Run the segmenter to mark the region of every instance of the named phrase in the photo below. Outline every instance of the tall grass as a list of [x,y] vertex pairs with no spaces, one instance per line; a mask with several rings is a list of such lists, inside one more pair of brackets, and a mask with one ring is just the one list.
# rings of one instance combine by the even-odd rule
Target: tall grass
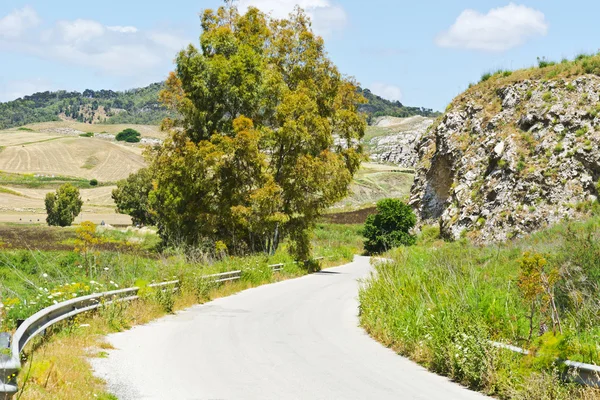
[[[565,358],[591,363],[600,363],[600,316],[597,298],[600,266],[600,253],[598,219],[585,223],[561,225],[521,241],[499,246],[477,247],[462,241],[458,243],[445,243],[427,238],[414,247],[398,249],[389,255],[395,262],[377,266],[377,271],[360,291],[361,323],[377,339],[432,369],[468,386],[502,398],[560,399],[581,398],[599,393],[560,382],[559,376],[563,371],[556,358]],[[531,319],[531,304],[526,301],[519,286],[524,252],[541,253],[552,268],[558,268],[560,278],[554,290],[563,326],[563,333],[552,333],[547,312],[539,303]],[[490,345],[489,340],[514,344],[532,350],[532,356],[524,357]],[[533,338],[529,339],[531,327],[534,327]]]

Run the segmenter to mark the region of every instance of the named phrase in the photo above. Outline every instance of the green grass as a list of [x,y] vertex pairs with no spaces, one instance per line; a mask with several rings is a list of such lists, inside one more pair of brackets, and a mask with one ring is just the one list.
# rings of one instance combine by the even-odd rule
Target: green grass
[[[103,243],[89,249],[86,255],[79,252],[61,250],[17,250],[6,248],[0,242],[0,297],[5,302],[7,314],[4,322],[8,328],[14,327],[17,319],[25,318],[55,301],[62,301],[75,294],[79,295],[137,285],[141,282],[158,282],[178,279],[186,284],[197,283],[201,276],[236,270],[243,270],[243,280],[251,284],[273,280],[272,270],[266,266],[271,264],[286,263],[284,273],[292,275],[300,274],[305,269],[293,263],[293,259],[287,251],[287,241],[282,244],[276,254],[269,256],[262,254],[240,257],[222,257],[218,259],[204,254],[184,254],[176,249],[170,249],[160,253],[156,253],[160,240],[154,233],[141,234],[137,231],[102,230],[98,227],[98,234]],[[315,230],[312,245],[315,256],[327,257],[321,264],[325,266],[352,260],[354,255],[362,253],[362,239],[360,235],[361,225],[319,224]],[[57,245],[74,249],[78,247],[72,227],[71,234],[62,237]],[[38,235],[46,241],[53,239],[47,236],[53,228],[37,227],[37,231],[28,235]],[[49,243],[44,243],[44,248],[50,248]],[[61,293],[50,298],[51,293]]]
[[[54,189],[65,183],[69,183],[81,189],[85,189],[95,187],[91,185],[89,180],[82,178],[77,178],[61,176],[37,176],[33,174],[19,174],[0,171],[0,185],[7,185],[19,187],[42,189],[45,188]],[[113,183],[108,182],[104,182],[98,186],[110,185]]]
[[[390,253],[393,263],[379,266],[360,293],[361,323],[374,337],[403,354],[412,358],[438,373],[446,375],[463,384],[501,398],[561,399],[586,398],[590,391],[559,382],[560,367],[553,362],[557,358],[600,364],[600,315],[597,302],[600,280],[600,219],[595,218],[585,223],[575,223],[560,225],[519,241],[497,246],[477,247],[466,242],[446,243],[435,239],[435,232],[428,230],[426,238],[420,238],[418,246],[398,249]],[[530,341],[530,307],[518,285],[524,252],[540,254],[548,261],[548,268],[559,271],[560,278],[553,290],[562,322],[563,333],[553,333],[548,310],[536,303],[533,321],[533,336]],[[535,356],[525,357],[491,347],[487,340],[499,341],[531,349]],[[550,332],[540,336],[540,327],[549,325]]]
[[15,191],[8,188],[2,187],[0,185],[0,193],[8,194],[21,197],[26,197],[20,193]]

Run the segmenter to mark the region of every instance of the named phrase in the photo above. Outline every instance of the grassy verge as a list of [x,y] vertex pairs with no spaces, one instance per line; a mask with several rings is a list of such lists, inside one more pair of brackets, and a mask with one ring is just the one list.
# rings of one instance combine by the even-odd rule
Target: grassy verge
[[[104,383],[93,376],[87,359],[91,357],[103,357],[108,346],[102,337],[109,333],[123,330],[190,306],[235,293],[248,288],[304,275],[308,272],[298,264],[293,264],[284,244],[274,256],[225,257],[220,260],[191,259],[176,252],[159,254],[154,251],[157,241],[154,234],[131,231],[106,230],[100,233],[102,240],[115,244],[115,250],[91,250],[86,253],[56,250],[22,250],[7,249],[0,251],[0,297],[4,303],[0,315],[5,329],[14,329],[16,322],[53,303],[89,293],[137,285],[141,287],[141,300],[127,304],[110,306],[97,312],[79,316],[73,320],[54,327],[44,340],[35,340],[25,352],[26,360],[20,378],[20,384],[24,389],[21,399],[76,399],[89,398],[114,399],[104,391]],[[327,257],[322,263],[323,267],[339,265],[351,260],[354,254],[362,253],[362,241],[359,234],[361,226],[322,224],[316,228],[313,240],[314,254]],[[200,276],[232,270],[242,270],[242,280],[218,286],[209,284]],[[175,296],[146,288],[148,283],[169,280],[178,278],[182,286]],[[64,245],[78,246],[69,229],[66,235],[49,236]],[[286,263],[283,272],[273,273],[268,264]],[[38,235],[46,228],[39,227]]]
[[[447,243],[437,240],[431,230],[427,230],[417,246],[395,250],[389,254],[394,263],[377,266],[377,274],[370,278],[360,292],[361,323],[376,339],[429,368],[474,389],[505,399],[557,399],[600,398],[599,391],[562,382],[560,378],[565,371],[557,359],[567,359],[596,364],[600,364],[600,315],[597,302],[600,271],[600,220],[596,218],[584,223],[567,223],[516,242],[498,246],[476,247],[465,242]],[[533,355],[526,357],[490,346],[488,340],[510,343],[531,350]],[[556,306],[561,323],[559,328],[553,321],[551,298]],[[531,273],[531,265],[541,266],[541,272]],[[546,292],[544,281],[552,283]]]

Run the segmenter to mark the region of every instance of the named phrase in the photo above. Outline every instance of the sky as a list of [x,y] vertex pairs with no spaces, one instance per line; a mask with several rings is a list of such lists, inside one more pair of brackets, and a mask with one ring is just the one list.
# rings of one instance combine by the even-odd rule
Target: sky
[[[278,18],[284,17],[298,4],[312,17],[314,30],[324,37],[328,53],[341,72],[358,80],[361,85],[386,98],[400,101],[404,104],[443,110],[452,99],[487,72],[499,69],[516,69],[535,65],[537,56],[555,60],[598,51],[600,32],[597,16],[600,12],[600,3],[587,0],[572,0],[567,3],[551,0],[527,0],[512,2],[492,0],[419,0],[237,0],[238,7],[243,10],[252,5]],[[222,5],[222,0],[172,0],[164,2],[141,0],[87,2],[79,0],[0,0],[0,103],[40,91],[100,89],[124,90],[164,80],[173,67],[173,60],[177,52],[189,43],[197,44],[200,33],[199,12]]]

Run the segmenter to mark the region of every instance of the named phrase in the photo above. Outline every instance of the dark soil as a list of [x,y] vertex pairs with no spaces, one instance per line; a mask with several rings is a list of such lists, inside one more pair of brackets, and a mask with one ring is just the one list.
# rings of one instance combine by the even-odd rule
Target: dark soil
[[66,228],[50,227],[40,225],[32,226],[10,225],[0,225],[0,247],[6,249],[21,249],[44,250],[74,250],[72,245],[61,243],[66,240],[75,238],[75,230]]
[[349,225],[350,224],[363,224],[366,220],[369,215],[376,213],[376,207],[371,207],[356,211],[339,213],[333,213],[324,215],[323,218],[324,222]]

